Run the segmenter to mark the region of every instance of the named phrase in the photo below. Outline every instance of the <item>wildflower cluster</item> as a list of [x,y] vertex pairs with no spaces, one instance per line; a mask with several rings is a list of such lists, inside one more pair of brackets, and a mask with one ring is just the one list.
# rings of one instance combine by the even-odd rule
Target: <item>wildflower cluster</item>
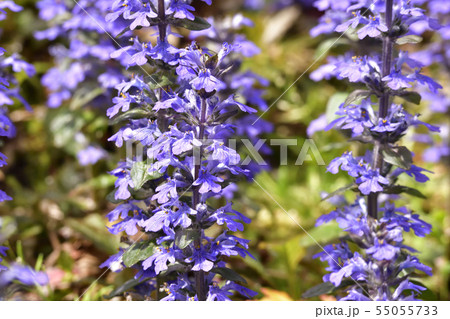
[[[442,26],[435,32],[433,41],[426,46],[423,50],[411,53],[411,57],[419,61],[426,66],[436,66],[439,70],[443,70],[442,74],[443,76],[442,82],[445,83],[450,75],[450,20],[449,16],[450,12],[450,2],[442,0],[416,0],[412,2],[418,5],[425,5],[430,16],[439,21]],[[422,156],[424,160],[434,163],[447,158],[450,156],[449,135],[449,125],[442,122],[440,135],[442,141],[436,141],[431,137],[425,134],[416,134],[413,139],[422,143],[430,144],[431,146],[423,152]],[[445,114],[450,109],[450,92],[442,90],[435,92],[430,92],[422,89],[420,92],[423,100],[427,101],[430,110],[435,114]],[[411,28],[412,33],[420,36],[430,29],[423,23],[416,23]]]
[[[6,56],[6,50],[0,47],[0,135],[4,137],[11,138],[15,137],[16,131],[15,127],[8,115],[8,110],[7,106],[13,105],[15,100],[24,105],[29,110],[31,110],[30,106],[20,94],[18,84],[15,78],[15,73],[24,71],[30,77],[35,74],[35,70],[33,66],[24,61],[16,54]],[[18,281],[25,285],[45,285],[48,281],[47,274],[40,272],[36,272],[30,267],[23,265],[14,263],[7,267],[0,264],[0,300],[4,298],[8,292],[7,287],[14,281]],[[19,12],[23,8],[12,1],[2,1],[0,4],[0,21],[5,20],[8,9],[14,12]],[[6,235],[2,233],[4,220],[0,217],[0,263],[2,263],[8,247],[1,246],[7,239]],[[0,189],[0,202],[12,200],[12,198]],[[7,156],[0,152],[0,167],[6,165]]]
[[[124,42],[114,38],[124,29],[127,24],[123,19],[119,19],[113,23],[106,22],[104,18],[111,5],[111,1],[105,0],[98,1],[94,0],[66,1],[56,0],[40,0],[36,5],[39,11],[39,17],[46,22],[48,28],[35,33],[36,39],[53,41],[63,39],[67,42],[67,46],[60,43],[50,46],[48,51],[54,60],[55,66],[49,69],[42,78],[42,83],[49,92],[47,104],[51,109],[59,107],[71,99],[70,107],[73,112],[82,107],[92,106],[103,111],[108,106],[115,92],[115,86],[125,79],[122,73],[121,61],[111,59],[110,54],[114,51],[117,44],[124,44]],[[99,160],[106,156],[106,151],[95,143],[90,141],[87,135],[77,131],[77,156],[81,165],[95,164]]]
[[[250,58],[260,53],[260,48],[246,38],[245,35],[238,33],[244,27],[253,27],[253,22],[239,13],[232,16],[227,16],[221,19],[210,17],[207,20],[211,27],[205,30],[199,31],[191,31],[190,38],[193,39],[206,38],[209,50],[219,51],[223,43],[227,43],[235,49],[223,60],[224,68],[228,70],[221,79],[225,84],[227,88],[218,92],[219,96],[225,99],[228,95],[233,94],[239,97],[241,102],[255,106],[259,110],[264,111],[269,107],[263,97],[265,93],[265,89],[269,84],[268,80],[255,73],[250,70],[241,70],[242,58]],[[235,135],[248,139],[253,145],[257,145],[262,134],[273,132],[273,124],[258,117],[255,113],[245,113],[240,117],[233,120],[236,127]],[[252,162],[245,167],[255,174],[262,169],[261,165]],[[271,150],[267,145],[263,145],[258,151],[262,154],[270,154]]]
[[362,88],[352,92],[336,111],[337,118],[328,125],[326,129],[334,127],[348,132],[352,139],[374,147],[363,156],[354,156],[350,151],[331,161],[327,171],[336,174],[339,170],[345,171],[356,180],[348,188],[359,193],[354,204],[349,204],[342,197],[328,196],[339,208],[318,220],[317,225],[334,220],[348,233],[348,240],[356,244],[362,249],[355,253],[343,239],[339,245],[329,245],[316,256],[330,265],[324,280],[336,287],[343,288],[347,293],[341,300],[413,300],[425,288],[410,279],[417,271],[431,275],[431,269],[418,261],[417,257],[410,254],[415,251],[404,244],[403,232],[413,231],[416,236],[423,237],[431,231],[431,226],[405,207],[397,207],[394,203],[397,194],[406,193],[412,195],[423,196],[416,190],[397,183],[399,176],[405,174],[422,183],[429,179],[426,175],[429,171],[412,164],[413,155],[406,147],[399,144],[402,137],[413,127],[422,125],[432,132],[438,132],[439,128],[420,121],[417,115],[410,114],[401,103],[402,99],[416,104],[420,103],[420,94],[409,89],[423,87],[436,94],[441,86],[422,72],[424,65],[420,61],[413,59],[407,51],[395,50],[395,44],[417,43],[417,38],[408,31],[417,23],[421,23],[432,29],[440,29],[438,21],[428,17],[423,9],[415,6],[411,1],[395,0],[363,1],[345,0],[341,1],[316,1],[316,7],[326,11],[319,25],[311,31],[313,35],[336,31],[353,33],[360,39],[371,38],[382,42],[381,54],[362,55],[350,54],[331,58],[329,64],[321,67],[312,75],[315,79],[335,77],[359,84]]
[[[117,271],[127,267],[137,268],[136,283],[145,288],[144,295],[149,297],[152,290],[157,290],[156,298],[163,300],[228,300],[235,290],[249,299],[254,293],[236,282],[246,281],[226,266],[226,257],[248,255],[248,241],[231,234],[243,230],[243,225],[251,220],[233,209],[230,201],[222,200],[223,205],[216,205],[234,188],[233,181],[236,177],[249,175],[249,171],[239,166],[240,156],[235,150],[226,146],[226,142],[235,132],[234,116],[240,112],[255,113],[255,109],[238,101],[235,94],[226,94],[227,90],[235,91],[226,80],[226,72],[233,67],[228,59],[231,53],[243,49],[233,43],[221,43],[216,52],[199,46],[195,41],[181,50],[169,43],[168,36],[174,34],[173,27],[182,27],[193,30],[203,30],[211,27],[206,20],[194,16],[191,1],[132,1],[116,0],[112,6],[112,12],[105,17],[109,23],[121,18],[130,21],[129,30],[148,27],[156,29],[157,42],[142,41],[136,36],[129,37],[132,43],[110,54],[139,72],[116,86],[119,94],[113,99],[114,105],[106,111],[114,123],[125,123],[111,139],[119,148],[125,143],[136,143],[148,158],[136,156],[120,163],[112,173],[117,179],[113,199],[122,203],[107,215],[112,224],[110,231],[114,234],[124,231],[128,236],[142,234],[129,248],[109,258],[103,265]],[[211,5],[211,0],[202,1]],[[224,280],[219,280],[217,274]]]
[[[0,47],[0,135],[4,137],[11,138],[15,136],[16,130],[14,125],[8,115],[8,105],[13,105],[16,99],[30,109],[30,107],[20,94],[17,86],[17,81],[15,80],[14,73],[25,71],[28,76],[34,76],[35,70],[33,66],[22,60],[15,54],[9,56],[5,56],[6,50]],[[8,9],[14,12],[19,12],[23,8],[12,1],[2,1],[0,4],[0,21],[6,19],[7,12],[4,10]],[[0,202],[11,200],[13,199],[0,189]],[[0,168],[7,164],[7,157],[2,153],[0,153]],[[5,255],[6,247],[0,247],[0,263],[2,260],[1,255]],[[5,270],[4,266],[0,266],[0,270]]]

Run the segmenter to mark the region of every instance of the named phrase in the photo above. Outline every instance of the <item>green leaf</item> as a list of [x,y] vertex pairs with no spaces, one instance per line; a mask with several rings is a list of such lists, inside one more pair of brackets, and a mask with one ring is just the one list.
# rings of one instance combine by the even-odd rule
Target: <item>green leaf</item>
[[[126,32],[131,31],[130,26],[128,26],[126,27],[116,35],[114,36],[116,39],[120,39]],[[138,26],[133,30],[138,30],[142,29],[142,26]],[[151,19],[150,21],[151,25],[155,25],[155,24]]]
[[357,189],[357,186],[354,184],[349,184],[349,185],[342,187],[331,193],[330,193],[325,197],[320,200],[323,201],[324,201],[333,197],[334,196],[338,195],[345,192],[346,191],[352,189]]
[[421,101],[421,96],[419,93],[410,91],[402,91],[404,92],[400,92],[397,94],[396,95],[404,99],[409,102],[419,105]]
[[325,282],[313,287],[305,292],[302,296],[304,298],[309,298],[319,296],[319,295],[331,293],[338,290],[354,284],[356,282],[352,279],[344,279],[338,287],[336,287],[332,284],[329,282]]
[[143,200],[147,199],[153,195],[154,194],[154,190],[150,188],[151,189],[143,189],[145,188],[137,189],[137,190],[129,188],[129,190],[133,198],[137,200]]
[[153,90],[165,87],[166,86],[173,84],[173,82],[168,76],[164,75],[153,75],[148,78],[148,80],[149,80],[147,84],[148,84],[149,88]]
[[150,111],[140,108],[136,108],[128,111],[117,116],[111,120],[109,122],[110,125],[114,125],[124,121],[126,120],[135,119],[149,118],[155,115],[152,111]]
[[140,241],[140,242],[133,244],[130,248],[125,251],[122,257],[125,266],[130,267],[141,261],[146,259],[152,255],[153,254],[153,250],[155,246],[152,242],[146,241]]
[[439,299],[435,293],[422,283],[420,281],[416,280],[410,280],[412,279],[408,280],[413,284],[418,285],[423,287],[427,289],[421,292],[420,291],[419,298],[422,299],[424,301],[434,301],[439,300]]
[[106,199],[110,202],[114,204],[118,204],[122,202],[124,200],[119,199],[116,199],[115,196],[116,190],[114,190],[110,192],[106,197]]
[[177,262],[174,263],[169,265],[168,264],[168,268],[160,273],[159,272],[159,276],[167,276],[172,273],[175,272],[186,272],[187,270],[187,266]]
[[107,299],[111,299],[117,296],[121,296],[127,291],[133,288],[139,284],[141,283],[141,281],[133,278],[127,281],[122,285],[112,291],[109,295],[105,295],[104,298]]
[[186,248],[187,246],[195,240],[201,237],[199,231],[191,229],[182,229],[176,233],[175,240],[175,245],[182,249]]
[[321,295],[328,294],[334,291],[336,287],[331,283],[329,282],[325,282],[320,284],[319,284],[307,290],[302,296],[302,298],[309,298],[316,297]]
[[427,197],[418,190],[410,187],[399,185],[395,185],[385,189],[384,193],[391,194],[398,194],[405,193],[410,195],[413,196],[424,199]]
[[171,22],[171,24],[177,26],[185,28],[189,30],[199,31],[207,29],[211,27],[211,26],[208,21],[200,17],[195,17],[194,21],[187,19],[176,19]]
[[406,170],[410,169],[411,166],[413,161],[411,152],[404,146],[401,146],[397,148],[390,148],[386,147],[383,151],[383,159],[387,162],[391,164]]
[[371,95],[371,91],[367,90],[356,90],[349,94],[344,103],[344,107],[349,105],[356,101],[369,97]]
[[222,267],[212,268],[211,272],[216,273],[222,276],[223,278],[228,280],[241,282],[245,284],[248,282],[240,275],[233,270],[228,268]]
[[149,169],[149,165],[144,161],[140,161],[142,162],[135,162],[132,167],[131,170],[130,174],[134,185],[134,189],[137,190],[141,189],[144,184],[148,181],[151,180],[156,179],[162,176],[163,174],[157,172],[153,172],[151,175],[148,171]]
[[340,92],[333,94],[328,101],[326,109],[326,116],[328,123],[332,122],[333,120],[337,118],[336,112],[337,112],[341,104],[344,103],[348,95],[347,93],[343,92]]
[[416,44],[421,42],[422,41],[422,37],[415,35],[408,35],[403,37],[402,37],[396,40],[396,44],[400,45],[412,43],[410,44]]

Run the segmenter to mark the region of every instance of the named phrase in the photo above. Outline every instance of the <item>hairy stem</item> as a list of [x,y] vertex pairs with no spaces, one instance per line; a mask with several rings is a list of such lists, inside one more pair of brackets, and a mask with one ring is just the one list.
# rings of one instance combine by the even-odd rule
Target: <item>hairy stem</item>
[[[201,270],[196,272],[195,273],[195,277],[197,297],[199,301],[206,301],[206,290],[205,273]],[[202,97],[201,104],[200,126],[199,131],[198,138],[201,142],[204,138],[206,118],[206,108],[207,110],[206,100]],[[201,167],[201,162],[203,150],[201,146],[198,156],[200,158],[194,158],[195,163],[194,172],[194,180],[197,180],[199,176]],[[195,210],[200,201],[199,186],[195,186],[193,190],[192,205]],[[200,226],[197,221],[194,225],[194,229],[196,229],[199,233],[198,239],[194,240],[194,245],[196,249],[200,249],[201,245],[201,230]]]
[[[386,0],[385,21],[389,33],[383,38],[382,61],[382,78],[390,74],[392,66],[392,59],[394,42],[390,34],[392,25],[393,11],[393,0]],[[385,88],[379,102],[379,118],[384,118],[389,114],[390,100],[390,96],[389,91]],[[368,197],[368,212],[370,216],[376,219],[378,218],[378,193],[371,193]],[[376,141],[373,153],[373,160],[372,167],[381,171],[383,163],[383,158],[381,152],[381,145],[380,141]]]

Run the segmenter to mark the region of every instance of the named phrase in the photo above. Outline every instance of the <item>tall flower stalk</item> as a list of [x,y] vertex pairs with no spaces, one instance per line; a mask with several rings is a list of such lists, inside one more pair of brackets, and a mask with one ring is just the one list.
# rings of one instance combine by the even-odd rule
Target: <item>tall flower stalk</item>
[[[338,192],[326,197],[338,207],[329,214],[319,218],[317,226],[335,219],[348,234],[339,244],[328,245],[316,256],[328,263],[328,273],[323,280],[332,284],[333,289],[340,288],[344,292],[340,300],[414,300],[425,288],[412,278],[417,277],[417,271],[431,275],[431,268],[421,264],[411,248],[404,244],[403,233],[412,231],[416,236],[423,237],[431,231],[431,226],[405,207],[396,205],[400,193],[416,196],[423,196],[419,191],[397,183],[400,175],[408,175],[420,183],[429,180],[424,173],[429,171],[412,164],[413,154],[404,146],[400,144],[401,138],[413,127],[423,125],[433,132],[439,132],[438,128],[420,121],[417,115],[411,115],[402,104],[396,104],[402,100],[418,104],[420,100],[420,94],[408,89],[418,85],[426,86],[433,93],[442,87],[422,72],[423,65],[410,57],[407,51],[398,50],[397,45],[417,42],[417,37],[408,33],[410,28],[416,22],[426,23],[433,29],[439,28],[438,22],[428,17],[423,10],[406,1],[399,0],[360,1],[343,0],[333,2],[317,1],[316,5],[322,10],[329,9],[314,32],[318,34],[333,31],[354,33],[361,41],[367,37],[379,40],[380,54],[360,56],[353,54],[332,58],[330,64],[316,72],[315,77],[335,77],[348,80],[365,87],[352,92],[336,112],[337,118],[328,125],[327,129],[334,127],[348,131],[354,141],[358,141],[368,146],[364,156],[354,156],[350,151],[331,161],[328,171],[334,174],[344,170],[356,180],[345,189],[352,189],[358,193],[355,203],[350,203]],[[360,247],[355,252],[349,242]]]
[[[227,267],[226,261],[229,256],[247,256],[248,241],[230,233],[243,230],[243,223],[249,223],[249,219],[232,208],[232,203],[223,199],[227,186],[231,185],[236,176],[250,174],[239,166],[240,157],[235,150],[226,146],[226,142],[235,132],[233,117],[240,112],[252,113],[256,110],[235,100],[234,95],[223,97],[219,94],[228,87],[222,79],[227,70],[223,63],[235,47],[223,42],[216,53],[193,42],[182,50],[169,44],[168,35],[173,34],[172,26],[198,30],[210,28],[207,21],[193,15],[192,1],[164,0],[139,2],[119,0],[113,3],[112,12],[106,18],[111,22],[120,16],[133,21],[127,30],[149,27],[156,29],[156,43],[143,42],[131,34],[131,44],[112,53],[112,57],[126,59],[129,67],[136,71],[129,81],[117,85],[119,95],[112,101],[116,104],[108,110],[108,115],[115,122],[125,123],[111,139],[119,147],[126,143],[137,143],[148,157],[148,162],[138,157],[130,157],[111,173],[117,177],[113,201],[123,202],[108,215],[110,222],[117,222],[109,229],[116,234],[123,231],[130,236],[141,234],[136,242],[129,240],[131,246],[108,259],[103,265],[118,271],[128,266],[137,269],[136,283],[145,287],[143,296],[160,300],[228,300],[235,290],[249,299],[254,293],[236,282],[246,282],[242,277]],[[202,0],[210,5],[210,0]]]
[[[9,138],[13,138],[16,134],[16,129],[14,124],[8,116],[8,107],[14,104],[15,100],[21,103],[29,110],[32,110],[24,98],[20,95],[18,83],[14,74],[23,71],[31,78],[36,72],[33,66],[19,58],[16,53],[6,57],[6,50],[0,47],[0,136]],[[0,264],[0,300],[5,299],[15,289],[8,289],[13,282],[18,282],[24,285],[30,286],[37,285],[44,285],[48,283],[48,278],[46,274],[42,272],[38,272],[28,266],[16,263],[13,263],[7,266]],[[20,12],[23,8],[12,1],[2,1],[0,4],[0,21],[5,20],[7,13],[6,9],[16,12]],[[8,237],[2,233],[4,226],[4,221],[0,216],[0,263],[4,263],[3,258],[6,254],[8,247],[3,246]],[[6,201],[13,199],[2,190],[0,190],[0,203]],[[7,158],[4,154],[0,152],[0,168],[7,164]]]
[[[10,138],[14,138],[16,131],[14,124],[8,116],[8,110],[7,106],[13,105],[15,100],[17,100],[23,104],[30,110],[30,107],[23,97],[19,94],[19,89],[14,73],[24,71],[26,72],[28,76],[32,76],[35,74],[35,70],[33,66],[22,60],[15,54],[9,56],[5,56],[6,50],[0,47],[0,136]],[[0,21],[5,20],[7,12],[6,9],[16,12],[20,12],[23,8],[12,1],[2,1],[0,4]],[[0,189],[0,202],[12,200],[12,198]],[[0,168],[7,164],[7,157],[2,153],[0,153]],[[5,256],[6,249],[8,248],[0,246],[0,263],[2,259],[1,255]],[[0,265],[0,271],[6,269],[5,267]]]

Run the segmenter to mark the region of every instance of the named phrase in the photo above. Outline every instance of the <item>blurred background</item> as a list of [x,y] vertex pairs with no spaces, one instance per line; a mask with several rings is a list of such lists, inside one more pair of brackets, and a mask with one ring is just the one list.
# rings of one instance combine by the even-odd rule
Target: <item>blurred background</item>
[[[5,190],[14,200],[0,204],[2,235],[9,250],[7,260],[31,265],[49,274],[49,284],[36,291],[19,290],[12,298],[32,300],[75,300],[83,293],[81,300],[127,299],[119,288],[133,276],[131,269],[120,273],[104,272],[98,266],[120,248],[120,237],[109,234],[105,216],[114,206],[105,198],[113,190],[114,178],[108,174],[123,155],[108,139],[116,131],[108,123],[104,108],[100,108],[93,102],[81,108],[73,98],[55,109],[47,106],[47,92],[40,80],[44,73],[55,64],[48,48],[56,41],[36,40],[33,32],[49,27],[38,16],[35,0],[15,1],[25,8],[22,12],[11,14],[2,23],[1,45],[9,52],[17,52],[36,67],[38,74],[30,79],[22,72],[18,77],[23,95],[34,109],[31,113],[18,104],[10,108],[10,116],[17,127],[17,137],[2,142],[2,152],[8,156],[8,164],[0,173],[0,189]],[[253,183],[241,182],[234,202],[238,210],[252,219],[242,236],[251,240],[250,251],[256,259],[232,260],[233,268],[247,278],[249,287],[259,293],[256,300],[302,300],[302,293],[321,282],[325,266],[311,257],[321,250],[304,231],[286,214],[284,209],[321,244],[336,240],[341,233],[335,223],[314,228],[315,219],[334,208],[321,200],[321,192],[331,192],[348,184],[352,180],[344,174],[334,175],[326,173],[326,166],[318,166],[315,161],[306,161],[300,166],[294,165],[304,141],[308,138],[307,128],[312,121],[339,104],[352,88],[343,81],[332,80],[316,82],[310,79],[310,74],[326,61],[326,56],[344,52],[354,45],[345,40],[339,41],[326,53],[322,55],[336,35],[311,37],[309,32],[317,23],[322,14],[312,6],[312,0],[288,1],[228,1],[213,1],[213,6],[196,5],[200,16],[222,17],[240,12],[254,21],[254,28],[246,28],[241,31],[262,50],[260,54],[244,61],[243,69],[250,69],[268,80],[265,96],[268,105],[274,104],[262,118],[274,124],[274,130],[264,138],[297,138],[298,146],[288,146],[288,166],[279,166],[280,147],[276,147],[265,158],[271,165],[271,169],[262,172],[255,178],[261,186],[269,191],[282,208]],[[430,289],[424,298],[434,300],[450,300],[450,242],[448,156],[433,162],[426,162],[423,155],[430,146],[407,137],[404,142],[414,151],[416,164],[434,172],[429,183],[418,185],[408,179],[406,185],[419,187],[426,198],[406,197],[402,200],[433,226],[433,232],[425,238],[407,237],[407,244],[417,249],[422,262],[432,267],[434,275],[421,281]],[[317,131],[312,136],[326,164],[350,147],[345,137],[332,132]],[[108,152],[106,156],[93,165],[85,165],[76,154],[83,146],[87,137]],[[411,105],[411,112],[421,113],[424,121],[448,126],[448,113],[433,114],[425,101],[418,106]],[[449,70],[436,64],[427,71],[435,76],[449,94]],[[433,40],[431,35],[411,50],[419,50]],[[445,136],[436,136],[435,143],[446,143]],[[333,300],[331,296],[324,295],[314,299]]]

